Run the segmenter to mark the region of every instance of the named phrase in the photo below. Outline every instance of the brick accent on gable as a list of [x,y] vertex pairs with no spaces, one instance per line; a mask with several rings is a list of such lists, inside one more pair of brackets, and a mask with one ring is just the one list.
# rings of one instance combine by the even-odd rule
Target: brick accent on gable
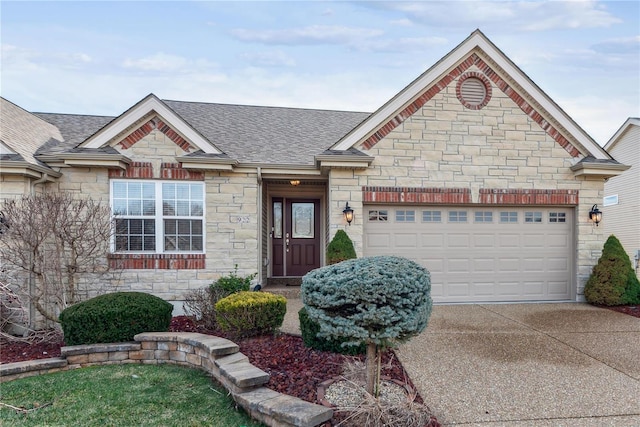
[[195,148],[187,141],[178,134],[172,128],[157,117],[154,117],[134,131],[121,141],[119,144],[123,149],[128,149],[156,129],[163,133],[184,151],[187,152],[195,151]]
[[[399,125],[425,105],[429,100],[461,75],[473,65],[477,66],[485,76],[516,103],[522,111],[526,114],[573,157],[578,157],[580,153],[564,136],[547,121],[488,65],[475,52],[467,58],[432,86],[419,96],[399,113],[384,124],[373,134],[361,144],[366,149],[370,149]],[[483,75],[478,73],[476,77]]]
[[188,170],[183,168],[181,164],[177,163],[161,163],[161,172],[160,176],[162,179],[175,180],[185,180],[200,181],[204,181],[204,173],[200,171],[194,171]]
[[153,167],[152,163],[148,162],[132,162],[127,168],[126,170],[118,169],[108,169],[108,175],[110,179],[115,178],[126,178],[149,179],[153,179]]
[[555,190],[533,189],[480,189],[479,196],[479,203],[484,204],[515,205],[564,205],[575,206],[579,204],[579,190]]
[[124,269],[151,269],[172,270],[195,269],[205,269],[205,254],[108,254],[109,264],[109,268]]
[[396,187],[376,187],[362,186],[363,198],[363,202],[420,204],[424,203],[437,204],[466,204],[471,203],[471,196],[470,189],[466,188],[418,188]]

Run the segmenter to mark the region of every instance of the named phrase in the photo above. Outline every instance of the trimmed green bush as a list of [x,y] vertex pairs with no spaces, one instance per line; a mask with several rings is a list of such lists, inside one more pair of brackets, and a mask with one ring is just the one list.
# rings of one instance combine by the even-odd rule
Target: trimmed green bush
[[633,304],[640,304],[640,283],[634,271],[630,260],[619,240],[612,234],[606,241],[601,256],[594,268],[585,286],[584,293],[586,299],[589,303],[610,306]]
[[75,345],[132,341],[136,334],[144,332],[161,332],[169,330],[173,308],[172,304],[150,294],[139,292],[118,292],[99,296],[74,305],[62,311],[59,318],[64,334],[65,345]]
[[217,281],[205,288],[201,288],[192,290],[187,293],[183,304],[183,308],[186,313],[194,317],[201,322],[206,329],[213,330],[217,328],[215,305],[218,301],[234,293],[245,291],[249,291],[251,282],[257,273],[245,277],[237,276],[238,269],[236,264],[235,269],[229,275],[220,277]]
[[303,342],[305,346],[317,350],[350,355],[364,354],[366,350],[366,347],[364,343],[358,346],[341,346],[347,339],[334,339],[323,337],[318,337],[318,333],[320,332],[320,327],[319,323],[314,321],[309,318],[306,308],[303,307],[298,313],[298,314]]
[[329,244],[327,248],[327,264],[331,265],[350,259],[356,258],[356,252],[352,241],[344,230],[339,229],[336,233],[334,237]]
[[345,338],[354,346],[366,341],[385,346],[393,346],[397,343],[405,341],[425,329],[431,312],[432,302],[430,295],[430,274],[426,269],[406,258],[391,256],[376,256],[349,260],[333,265],[313,270],[303,277],[301,288],[301,296],[311,319],[318,322],[321,327],[320,336],[335,338]]
[[275,333],[282,325],[286,311],[286,298],[266,292],[254,292],[242,291],[228,296],[217,302],[215,306],[217,322],[222,330],[239,337],[247,337],[271,333]]

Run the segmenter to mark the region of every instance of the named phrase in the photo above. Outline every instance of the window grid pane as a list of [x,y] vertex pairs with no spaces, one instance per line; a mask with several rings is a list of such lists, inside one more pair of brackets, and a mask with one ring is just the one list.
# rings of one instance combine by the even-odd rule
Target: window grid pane
[[422,221],[425,222],[431,222],[440,223],[441,221],[441,211],[423,211],[422,214]]
[[386,210],[369,210],[369,221],[376,222],[387,222],[388,220],[388,211]]
[[397,210],[396,213],[396,222],[415,222],[415,211],[411,210]]
[[549,215],[549,222],[552,223],[565,223],[566,221],[566,213],[562,212],[550,212]]
[[467,222],[467,212],[465,211],[449,211],[449,222]]
[[479,212],[475,212],[475,222],[478,223],[489,223],[493,222],[493,213],[490,211],[477,211]]
[[542,223],[542,212],[525,212],[525,223]]
[[500,223],[517,223],[518,221],[518,212],[512,211],[502,211],[504,212],[500,212]]

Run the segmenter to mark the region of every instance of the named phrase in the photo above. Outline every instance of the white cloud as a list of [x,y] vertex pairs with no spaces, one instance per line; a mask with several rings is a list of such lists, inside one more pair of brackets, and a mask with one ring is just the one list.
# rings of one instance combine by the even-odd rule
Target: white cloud
[[376,29],[360,28],[341,26],[311,25],[306,27],[277,30],[261,30],[235,29],[231,31],[232,36],[242,41],[249,42],[254,42],[271,45],[297,45],[330,44],[352,45],[382,35],[383,31]]
[[271,51],[248,53],[242,54],[241,57],[249,62],[253,65],[258,66],[277,67],[282,66],[291,67],[296,65],[296,61],[290,56],[280,50]]
[[631,37],[610,39],[593,45],[592,48],[597,52],[609,54],[629,54],[638,57],[640,54],[640,36],[635,36]]
[[404,38],[368,41],[357,47],[362,50],[376,52],[390,52],[403,53],[421,51],[428,49],[435,46],[445,46],[448,42],[447,38],[437,37],[416,37],[414,38]]
[[175,55],[166,54],[162,52],[160,52],[153,55],[137,59],[125,59],[121,66],[128,68],[137,69],[145,71],[161,71],[170,72],[177,71],[185,67],[188,62],[185,58]]
[[414,25],[414,24],[410,19],[404,18],[403,19],[399,19],[390,21],[391,25],[399,26],[404,27],[410,27]]
[[397,2],[371,3],[366,3],[369,7],[390,9],[404,13],[407,18],[415,24],[426,24],[436,27],[466,29],[494,27],[498,30],[521,31],[543,31],[555,29],[607,28],[622,21],[611,14],[598,2],[593,0],[571,1],[433,1],[418,3]]

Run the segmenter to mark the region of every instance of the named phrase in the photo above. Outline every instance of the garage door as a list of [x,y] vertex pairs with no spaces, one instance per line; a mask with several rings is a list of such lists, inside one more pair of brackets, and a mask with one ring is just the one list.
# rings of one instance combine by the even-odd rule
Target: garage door
[[407,257],[426,267],[432,274],[432,296],[435,302],[557,301],[570,299],[573,258],[573,209],[557,208],[479,208],[467,209],[459,207],[436,208],[424,207],[365,206],[364,256],[393,255]]

